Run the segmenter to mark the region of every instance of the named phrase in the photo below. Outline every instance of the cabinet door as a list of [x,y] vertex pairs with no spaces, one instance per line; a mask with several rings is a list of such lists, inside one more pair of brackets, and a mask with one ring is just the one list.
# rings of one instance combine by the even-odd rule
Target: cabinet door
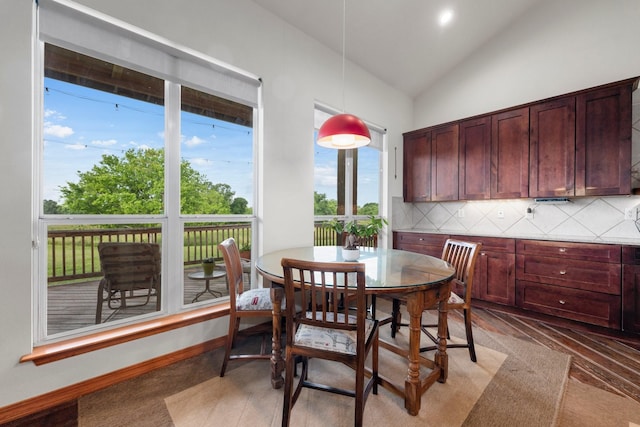
[[624,331],[633,332],[640,334],[640,246],[626,246],[622,248],[623,270],[623,285],[622,283],[623,301],[622,326]]
[[481,200],[490,198],[490,172],[491,140],[491,116],[465,121],[460,124],[460,137],[459,141],[460,145],[459,169],[459,199],[464,200]]
[[479,267],[477,270],[478,275],[474,277],[474,286],[478,291],[478,298],[482,300],[511,306],[515,306],[515,254],[511,254],[486,251],[481,251],[478,260]]
[[579,95],[576,100],[576,196],[589,196],[631,194],[631,100],[632,84],[622,86],[597,90]]
[[478,299],[512,306],[515,305],[515,239],[478,236],[454,236],[452,238],[465,241],[477,242],[482,244],[479,256],[476,262],[474,273],[472,289],[472,297]]
[[405,135],[404,140],[403,167],[403,198],[405,202],[425,202],[431,199],[430,189],[431,171],[431,147],[430,132],[425,133]]
[[431,168],[431,201],[437,201],[458,200],[459,148],[459,127],[457,123],[453,125],[447,125],[435,128],[431,132],[431,139],[432,143],[431,152],[432,159]]
[[491,198],[497,199],[502,198],[525,198],[529,196],[529,108],[523,108],[497,114],[492,117],[492,128],[491,175]]
[[623,330],[630,332],[640,333],[640,265],[623,265]]
[[530,106],[531,133],[530,138],[530,178],[529,197],[538,197],[573,196],[575,187],[575,97],[569,97]]

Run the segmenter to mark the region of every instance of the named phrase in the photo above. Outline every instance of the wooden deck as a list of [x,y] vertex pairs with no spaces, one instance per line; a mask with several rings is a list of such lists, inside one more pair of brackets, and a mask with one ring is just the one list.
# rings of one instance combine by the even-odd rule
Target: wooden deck
[[[95,324],[98,285],[100,280],[93,280],[85,282],[72,284],[49,286],[48,291],[48,335],[62,333],[91,326]],[[111,322],[154,312],[157,303],[153,296],[148,304],[136,307],[129,307],[125,310],[110,310],[104,302],[102,316],[103,322],[108,318],[107,322]],[[205,289],[205,282],[201,280],[192,280],[187,277],[188,273],[199,271],[199,268],[185,270],[184,279],[184,304],[190,304],[196,295]],[[228,295],[226,284],[226,277],[210,280],[210,289],[219,292],[224,296]],[[207,292],[198,298],[198,302],[215,299],[216,297]]]

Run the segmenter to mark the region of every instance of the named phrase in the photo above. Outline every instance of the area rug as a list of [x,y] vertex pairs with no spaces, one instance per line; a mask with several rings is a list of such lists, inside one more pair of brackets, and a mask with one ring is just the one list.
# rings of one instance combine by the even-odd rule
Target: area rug
[[[478,331],[476,339],[477,363],[470,362],[467,349],[453,349],[449,351],[449,378],[445,384],[436,383],[422,396],[422,408],[417,416],[408,416],[402,399],[380,387],[378,395],[371,395],[366,405],[364,424],[372,426],[400,425],[405,426],[552,426],[556,424],[567,378],[570,360],[568,356],[516,339]],[[165,402],[174,425],[178,427],[207,426],[277,426],[281,424],[282,391],[271,389],[268,370],[260,363],[236,364],[223,378],[215,377],[166,398]],[[312,390],[304,389],[292,413],[292,426],[353,426],[353,399]],[[352,379],[353,373],[347,367],[314,359],[310,365],[310,377],[323,381],[343,384]],[[400,385],[406,373],[406,360],[381,349],[380,370]],[[396,338],[400,341],[406,338],[401,331]],[[456,333],[456,326],[452,324],[452,334]],[[386,333],[387,327],[382,330],[383,337]]]

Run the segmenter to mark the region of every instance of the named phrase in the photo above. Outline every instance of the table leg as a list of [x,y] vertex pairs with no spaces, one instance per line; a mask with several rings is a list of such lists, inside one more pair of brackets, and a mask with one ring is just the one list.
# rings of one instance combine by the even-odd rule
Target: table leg
[[210,289],[210,279],[205,279],[205,289],[197,294],[192,301],[192,303],[195,303],[200,297],[206,293],[210,293],[212,296],[217,297],[221,297],[223,293],[216,291],[214,291]]
[[272,387],[276,389],[281,388],[284,382],[282,374],[284,367],[284,362],[282,357],[281,338],[281,322],[282,318],[281,313],[281,307],[283,296],[283,289],[279,288],[271,288],[270,295],[273,308],[272,315],[272,344],[271,367],[271,377]]
[[421,388],[419,352],[420,346],[421,323],[423,307],[423,292],[414,292],[407,297],[407,310],[409,314],[409,338],[408,369],[407,376],[405,380],[405,407],[409,414],[414,416],[419,413],[421,402]]

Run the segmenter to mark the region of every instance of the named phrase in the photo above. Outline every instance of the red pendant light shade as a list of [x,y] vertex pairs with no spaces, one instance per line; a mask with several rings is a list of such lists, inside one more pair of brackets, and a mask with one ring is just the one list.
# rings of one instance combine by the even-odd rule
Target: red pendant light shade
[[366,125],[362,120],[355,116],[350,114],[338,114],[326,120],[319,130],[317,140],[318,145],[328,148],[343,149],[352,149],[368,145],[371,139],[369,131]]

